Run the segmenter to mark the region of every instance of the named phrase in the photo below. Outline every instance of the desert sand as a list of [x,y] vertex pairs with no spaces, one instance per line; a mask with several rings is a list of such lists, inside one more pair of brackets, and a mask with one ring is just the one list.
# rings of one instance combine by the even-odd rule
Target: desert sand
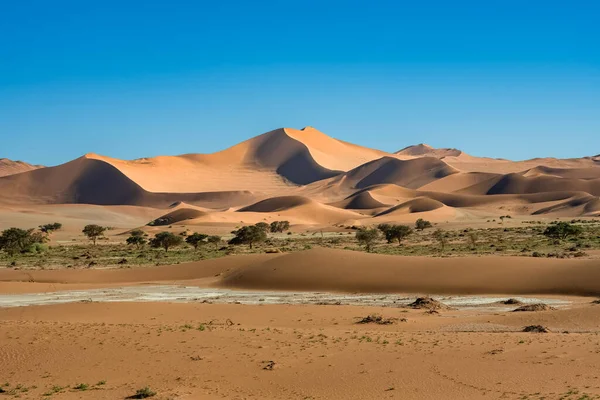
[[[148,386],[158,399],[580,399],[600,399],[600,382],[596,368],[600,361],[600,263],[600,251],[574,246],[563,254],[530,254],[542,228],[552,221],[576,219],[586,225],[600,216],[600,156],[564,160],[551,158],[518,161],[472,156],[458,149],[437,149],[421,143],[390,153],[331,138],[313,127],[301,129],[278,128],[213,154],[192,154],[125,160],[89,153],[59,166],[43,167],[2,159],[0,163],[0,231],[14,226],[25,229],[59,221],[64,227],[48,236],[52,251],[5,260],[0,272],[0,398],[123,399]],[[151,235],[164,230],[186,235],[194,231],[227,236],[243,224],[289,220],[291,232],[270,234],[271,244],[240,254],[222,243],[204,252],[187,249],[186,257],[201,261],[186,262],[158,250],[135,250],[123,242],[134,228]],[[415,233],[410,245],[381,244],[381,249],[422,249],[421,242],[429,242],[426,255],[369,254],[349,245],[358,227],[400,223],[413,225],[419,217],[456,234],[447,252],[434,246],[430,233]],[[93,248],[80,232],[87,223],[110,227],[106,240]],[[465,256],[465,235],[472,227],[485,234],[485,255],[474,251]],[[408,307],[419,296],[432,296],[453,306]],[[521,301],[529,305],[546,302],[541,311],[514,312]],[[357,323],[369,315],[371,320],[390,323]]]
[[[600,394],[596,366],[600,360],[597,340],[600,310],[587,299],[569,298],[570,304],[557,310],[534,312],[490,311],[483,309],[442,310],[436,315],[421,309],[336,305],[263,305],[172,303],[106,303],[92,302],[10,308],[0,308],[0,357],[3,367],[0,373],[5,391],[23,398],[39,398],[50,393],[52,398],[77,399],[107,399],[124,398],[147,386],[157,393],[156,399],[229,399],[252,398],[275,399],[407,399],[521,399],[598,398]],[[372,313],[395,319],[390,325],[356,324],[360,319]],[[542,324],[551,333],[523,333],[523,327]]]
[[[549,158],[518,161],[471,156],[458,149],[437,149],[423,144],[411,146],[394,153],[371,149],[332,138],[312,127],[302,129],[282,128],[265,133],[217,153],[145,158],[128,161],[90,153],[59,166],[38,169],[4,160],[0,180],[0,207],[3,211],[30,207],[27,212],[42,214],[37,207],[66,204],[137,207],[156,218],[165,214],[173,223],[201,224],[271,221],[284,216],[293,224],[312,225],[352,224],[369,225],[380,222],[382,215],[388,221],[424,218],[439,221],[481,218],[481,210],[489,217],[504,215],[507,211],[514,215],[539,215],[545,217],[592,217],[600,215],[600,157],[593,156],[565,160]],[[177,207],[175,215],[170,207]]]

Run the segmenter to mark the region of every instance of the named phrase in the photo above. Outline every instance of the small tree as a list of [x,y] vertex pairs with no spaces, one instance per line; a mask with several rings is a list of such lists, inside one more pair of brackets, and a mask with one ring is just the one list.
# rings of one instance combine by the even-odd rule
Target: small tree
[[47,235],[51,234],[55,231],[59,230],[62,228],[62,224],[57,222],[54,223],[42,225],[39,226],[40,231]]
[[546,236],[554,239],[563,240],[567,239],[570,236],[579,236],[583,231],[582,226],[575,225],[565,222],[559,222],[547,227],[543,233]]
[[221,236],[216,235],[212,235],[207,238],[207,242],[215,245],[215,250],[217,250],[219,245],[220,244],[222,239]]
[[194,232],[193,234],[186,237],[185,242],[193,246],[196,251],[200,245],[207,242],[204,240],[208,238],[208,235],[200,233]]
[[470,230],[467,234],[468,239],[471,246],[471,249],[475,249],[477,246],[478,235],[476,231]]
[[395,240],[397,240],[399,245],[400,246],[403,239],[413,233],[413,230],[409,226],[403,225],[393,225],[387,229],[385,233],[386,240],[390,243]]
[[289,230],[290,225],[289,221],[275,221],[270,224],[270,232],[273,233],[281,233],[285,231]]
[[103,236],[105,232],[108,228],[93,224],[89,224],[91,225],[86,225],[82,231],[87,238],[92,241],[95,246],[98,238]]
[[142,230],[137,229],[130,232],[130,237],[126,238],[126,243],[129,245],[135,245],[138,249],[144,246],[147,242],[148,241],[144,238],[145,234]]
[[367,252],[371,252],[372,249],[375,243],[379,238],[379,230],[375,229],[362,228],[357,231],[355,236],[360,245],[364,245]]
[[155,237],[150,240],[151,247],[156,248],[164,248],[166,253],[170,247],[174,247],[179,245],[183,242],[183,238],[170,232],[165,231],[156,234]]
[[438,241],[439,245],[440,243],[441,251],[443,252],[447,243],[447,239],[446,234],[442,229],[437,229],[433,234],[434,239]]
[[260,222],[254,225],[255,226],[260,229],[264,231],[265,233],[270,231],[270,225],[264,222]]
[[267,237],[266,231],[261,227],[257,225],[250,226],[244,226],[239,229],[232,232],[235,236],[229,242],[229,244],[237,245],[242,244],[248,244],[251,250],[253,248],[253,244],[265,241]]
[[385,234],[392,226],[392,225],[384,223],[377,225],[377,229],[378,229],[383,233]]
[[0,248],[7,252],[11,256],[19,252],[23,252],[32,245],[38,243],[43,243],[44,239],[43,235],[39,233],[35,233],[33,229],[24,230],[17,228],[10,228],[3,231],[0,237]]
[[415,223],[415,228],[420,231],[423,231],[424,229],[432,227],[432,225],[430,221],[425,220],[421,218],[419,218]]

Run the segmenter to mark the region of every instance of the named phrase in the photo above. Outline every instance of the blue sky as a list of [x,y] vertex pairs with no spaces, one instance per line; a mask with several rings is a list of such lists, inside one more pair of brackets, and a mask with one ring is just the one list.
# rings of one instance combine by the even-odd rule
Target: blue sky
[[572,157],[600,154],[600,3],[593,1],[351,1],[111,1],[45,1],[21,0],[0,4],[0,156],[53,166],[90,152],[128,159],[162,154],[207,153],[223,149],[255,135],[283,126],[300,128],[309,124],[336,138],[393,152],[410,144],[425,142],[437,147],[457,147],[471,154],[518,159],[547,156]]

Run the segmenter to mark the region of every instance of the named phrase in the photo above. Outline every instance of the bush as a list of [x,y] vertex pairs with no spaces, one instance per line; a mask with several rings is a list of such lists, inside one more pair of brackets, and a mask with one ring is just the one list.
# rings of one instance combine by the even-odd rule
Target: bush
[[547,237],[559,240],[564,240],[571,236],[579,236],[583,231],[582,227],[565,222],[559,222],[547,227],[543,233]]
[[392,243],[395,240],[397,240],[399,245],[401,245],[402,240],[406,237],[412,234],[413,230],[409,226],[403,225],[398,225],[380,224],[377,228],[383,232],[388,243]]
[[92,241],[95,246],[98,238],[104,236],[104,233],[107,229],[108,228],[93,224],[88,224],[90,225],[86,225],[82,231],[87,238]]
[[130,232],[130,237],[126,239],[126,243],[129,245],[135,245],[138,249],[147,243],[147,241],[144,236],[145,236],[145,233],[141,230],[137,229]]
[[364,245],[367,252],[371,252],[372,248],[375,243],[379,238],[379,230],[375,229],[362,228],[357,231],[355,236],[360,245]]
[[19,252],[25,252],[30,246],[43,243],[45,238],[40,232],[34,232],[34,229],[25,230],[17,228],[10,228],[3,231],[0,237],[0,250],[4,250],[11,256]]
[[216,235],[212,235],[207,238],[207,242],[215,245],[215,250],[217,250],[220,243],[222,239],[221,236]]
[[265,230],[257,224],[252,226],[244,226],[239,229],[232,232],[235,236],[228,243],[233,245],[248,244],[251,250],[254,244],[265,241],[267,239],[267,235]]
[[185,242],[193,246],[196,251],[199,246],[200,245],[206,243],[205,241],[208,237],[208,235],[200,233],[195,232],[191,235],[186,237]]
[[419,218],[415,223],[415,227],[416,229],[421,231],[427,228],[433,227],[430,221],[424,220],[421,218]]
[[54,223],[42,225],[39,226],[40,231],[48,235],[57,230],[59,230],[63,227],[61,223],[56,222]]
[[270,224],[270,232],[273,233],[277,233],[277,232],[281,233],[285,231],[289,230],[290,225],[289,221],[275,221]]
[[152,397],[156,395],[156,393],[147,386],[145,387],[137,390],[135,394],[127,398],[132,399],[142,399]]
[[170,247],[174,247],[180,245],[183,241],[182,237],[174,234],[170,232],[161,232],[155,235],[155,237],[150,240],[151,247],[156,248],[164,248],[166,253]]

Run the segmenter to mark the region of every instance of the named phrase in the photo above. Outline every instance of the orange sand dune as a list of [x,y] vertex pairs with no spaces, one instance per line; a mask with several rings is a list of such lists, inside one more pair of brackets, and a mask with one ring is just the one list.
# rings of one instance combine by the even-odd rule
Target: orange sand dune
[[[561,216],[594,216],[598,214],[597,198],[600,194],[600,159],[596,157],[561,160],[549,158],[515,162],[507,160],[475,157],[456,149],[436,149],[424,144],[408,147],[394,154],[355,145],[332,138],[312,127],[302,129],[280,128],[255,137],[217,153],[164,156],[125,161],[90,153],[66,164],[0,177],[0,205],[7,207],[26,205],[61,204],[128,205],[157,209],[156,213],[175,223],[238,223],[277,219],[281,212],[298,223],[314,224],[333,223],[368,218],[392,207],[394,211],[386,214],[388,218],[410,212],[430,212],[440,209],[431,218],[462,218],[475,212],[493,212],[508,207],[519,213]],[[186,202],[191,210],[163,210],[174,202]],[[437,202],[452,208],[478,208],[457,213],[445,207],[431,208]],[[0,176],[3,165],[16,165],[3,159],[0,163]],[[346,210],[362,210],[357,214]],[[411,202],[407,208],[400,205]]]
[[424,197],[420,197],[413,199],[390,208],[376,215],[379,216],[398,214],[417,213],[431,211],[441,208],[445,206],[444,204],[436,200]]
[[456,170],[448,166],[444,162],[432,157],[417,158],[410,160],[401,160],[391,157],[384,157],[365,164],[348,172],[342,176],[333,178],[342,184],[355,187],[361,189],[372,185],[393,183],[408,188],[417,188],[435,180],[458,172]]
[[29,282],[61,284],[129,284],[165,281],[176,282],[211,278],[211,284],[223,287],[252,289],[392,293],[480,294],[488,293],[517,294],[550,294],[595,296],[600,295],[600,271],[597,260],[557,259],[497,256],[440,258],[381,255],[353,251],[320,248],[302,252],[279,255],[275,254],[243,255],[176,265],[131,269],[101,270],[0,270],[0,282]]
[[282,256],[262,262],[254,263],[227,274],[220,283],[221,286],[254,289],[367,292],[399,292],[453,294],[499,293],[514,294],[543,294],[600,295],[600,269],[596,260],[576,260],[542,259],[519,257],[478,257],[454,258],[400,257],[321,248]]
[[388,206],[390,205],[385,204],[375,199],[370,192],[365,190],[366,191],[361,191],[342,200],[331,204],[333,206],[346,209],[354,209],[358,210],[371,209],[376,209]]
[[21,173],[36,169],[43,168],[43,166],[39,165],[34,165],[21,161],[15,161],[5,158],[0,158],[0,177],[5,176]]
[[394,153],[401,156],[405,156],[424,157],[422,156],[441,158],[450,156],[455,157],[459,156],[464,153],[457,149],[445,148],[437,149],[430,146],[426,144],[421,143],[421,144],[409,146],[402,149]]
[[600,195],[600,178],[586,180],[582,179],[563,178],[543,175],[528,177],[518,174],[507,174],[487,190],[487,194],[515,194],[534,193],[558,191],[579,191],[588,193],[596,196]]
[[348,210],[344,210],[329,205],[323,204],[307,198],[299,196],[281,196],[267,199],[238,210],[238,215],[248,212],[255,213],[266,213],[277,214],[278,216],[290,218],[295,223],[334,224],[353,219],[362,218],[363,216]]
[[133,205],[165,207],[176,201],[185,201],[210,207],[216,205],[220,207],[236,205],[254,198],[253,194],[247,191],[192,193],[154,193],[146,191],[109,163],[88,157],[82,157],[63,165],[35,170],[24,173],[0,178],[0,203],[11,204],[57,204],[82,203],[104,205]]

